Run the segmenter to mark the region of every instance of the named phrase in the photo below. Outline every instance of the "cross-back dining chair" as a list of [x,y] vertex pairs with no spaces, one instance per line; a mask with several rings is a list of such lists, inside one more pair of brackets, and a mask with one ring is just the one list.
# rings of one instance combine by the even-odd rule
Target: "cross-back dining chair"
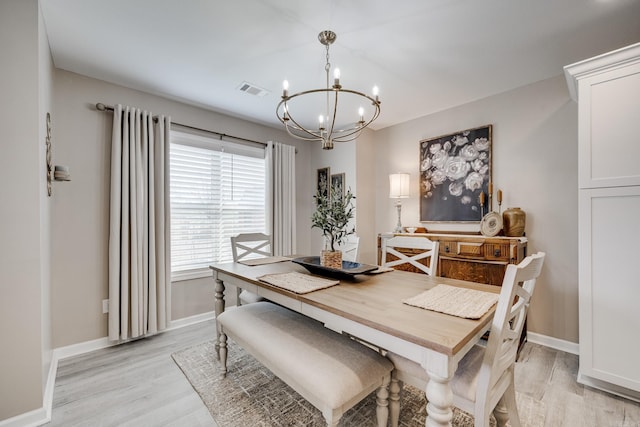
[[[272,256],[272,236],[262,233],[242,233],[230,238],[231,242],[232,254],[234,262],[245,260]],[[240,305],[265,300],[256,294],[246,290],[238,289],[237,298],[237,304]]]
[[[488,427],[491,413],[495,416],[498,426],[504,426],[509,419],[511,427],[520,427],[520,422],[517,409],[514,382],[514,371],[519,341],[537,279],[540,274],[546,253],[540,252],[525,258],[518,266],[512,264],[507,267],[491,327],[491,331],[486,347],[477,344],[461,360],[451,382],[454,405],[464,411],[474,415],[476,427]],[[417,363],[390,352],[386,355],[395,365],[391,390],[400,390],[403,381],[425,391],[429,379],[424,369]],[[390,410],[392,426],[397,426],[399,411],[398,405],[391,405]]]
[[[396,236],[392,234],[383,234],[381,237],[381,262],[383,267],[393,267],[404,264],[409,264],[430,275],[435,276],[437,273],[439,242],[431,240],[423,236]],[[419,251],[408,255],[398,250],[398,248],[410,249]],[[388,254],[393,255],[396,259],[389,261],[386,259]],[[429,259],[429,265],[419,262],[419,260]]]
[[359,251],[359,237],[355,235],[350,235],[346,237],[344,242],[335,249],[342,251],[342,258],[344,261],[357,262],[357,259]]

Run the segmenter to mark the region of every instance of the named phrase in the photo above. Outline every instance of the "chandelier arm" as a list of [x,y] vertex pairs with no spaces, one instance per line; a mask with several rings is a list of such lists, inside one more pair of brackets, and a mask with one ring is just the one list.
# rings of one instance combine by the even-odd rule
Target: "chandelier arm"
[[370,119],[357,128],[350,129],[346,129],[336,132],[340,133],[345,132],[345,135],[339,135],[333,138],[333,141],[338,142],[349,142],[355,140],[359,136],[363,129],[367,127],[371,123],[376,120],[380,113],[380,103],[372,98],[358,92],[343,89],[342,91],[347,92],[358,94],[364,96],[372,101],[372,105],[374,106],[374,113]]
[[[334,93],[334,103],[333,114],[330,131],[328,135],[333,135],[337,113],[338,96],[340,89],[333,89]],[[329,97],[329,95],[326,96]],[[328,116],[327,119],[328,121]]]
[[[286,100],[284,99],[277,105],[277,117],[285,127],[285,129],[289,135],[295,138],[308,141],[322,141],[322,137],[315,133],[310,131],[303,127],[290,115],[285,119],[279,114],[280,106],[283,105],[286,109]],[[305,136],[302,134],[295,133],[290,129],[309,135],[310,137]],[[289,122],[291,122],[295,125],[291,126]]]
[[[360,134],[364,128],[377,119],[380,113],[380,102],[372,97],[360,92],[353,90],[347,89],[341,88],[316,89],[300,92],[283,98],[278,104],[276,109],[277,117],[284,126],[288,134],[297,139],[308,141],[321,141],[330,140],[336,142],[349,142],[355,140]],[[331,129],[327,137],[325,137],[307,129],[298,123],[290,114],[287,102],[297,97],[308,94],[325,92],[328,96],[330,92],[335,92],[334,114],[332,118]],[[368,99],[374,108],[371,118],[365,122],[358,122],[359,126],[352,128],[335,130],[335,123],[337,116],[337,99],[339,92],[349,93]],[[287,116],[280,114],[281,106],[287,112]]]

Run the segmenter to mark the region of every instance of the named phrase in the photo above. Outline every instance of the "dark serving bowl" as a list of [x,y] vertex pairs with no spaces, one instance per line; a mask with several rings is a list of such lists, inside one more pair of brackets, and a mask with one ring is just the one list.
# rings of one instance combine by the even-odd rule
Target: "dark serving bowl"
[[358,263],[349,261],[342,261],[342,269],[338,269],[327,267],[320,265],[320,256],[309,256],[292,259],[292,262],[296,263],[307,269],[310,273],[325,276],[336,278],[353,279],[356,274],[363,274],[377,269],[379,266]]

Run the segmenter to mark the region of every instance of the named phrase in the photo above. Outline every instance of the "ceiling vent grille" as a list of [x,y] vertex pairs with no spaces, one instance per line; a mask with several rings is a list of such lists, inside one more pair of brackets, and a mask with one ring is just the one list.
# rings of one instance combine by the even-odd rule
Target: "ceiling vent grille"
[[268,90],[264,89],[252,84],[245,81],[246,82],[242,82],[238,88],[241,91],[255,96],[262,97],[266,96],[270,92]]

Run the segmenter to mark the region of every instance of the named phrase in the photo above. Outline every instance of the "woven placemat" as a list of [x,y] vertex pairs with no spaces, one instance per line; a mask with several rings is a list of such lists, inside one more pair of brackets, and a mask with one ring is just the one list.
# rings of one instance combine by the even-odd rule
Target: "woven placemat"
[[480,319],[498,300],[499,294],[441,284],[433,288],[413,297],[404,300],[403,303],[410,305],[459,317],[473,319]]
[[298,272],[288,272],[286,273],[278,273],[265,275],[257,278],[261,281],[293,292],[297,294],[303,294],[326,288],[340,284],[339,280],[329,279]]

